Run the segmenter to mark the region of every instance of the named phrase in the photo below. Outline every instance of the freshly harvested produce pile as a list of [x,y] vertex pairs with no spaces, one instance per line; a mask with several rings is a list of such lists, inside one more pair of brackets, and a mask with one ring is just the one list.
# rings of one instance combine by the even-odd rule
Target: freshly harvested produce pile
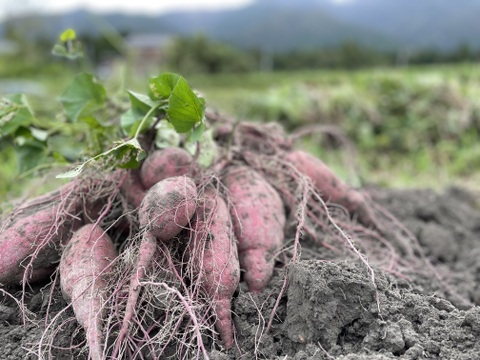
[[[478,287],[466,293],[455,281],[455,275],[447,277],[452,249],[443,250],[435,242],[437,235],[453,242],[441,229],[444,225],[459,242],[474,268],[479,269],[467,244],[480,233],[480,214],[471,201],[455,205],[469,215],[459,219],[438,215],[421,203],[413,202],[411,212],[397,211],[404,195],[386,194],[380,190],[360,191],[345,185],[321,160],[295,147],[292,139],[276,124],[241,123],[207,110],[206,123],[212,129],[216,155],[207,167],[200,164],[201,145],[193,156],[184,150],[185,142],[176,147],[155,148],[152,134],[144,133],[138,140],[149,153],[137,170],[118,169],[109,171],[93,168],[60,189],[23,204],[2,222],[0,242],[0,279],[2,299],[0,317],[5,321],[0,333],[22,345],[14,348],[8,340],[0,346],[0,355],[12,358],[158,359],[162,358],[199,359],[263,359],[394,358],[419,359],[424,357],[460,359],[479,353],[480,320]],[[433,289],[440,297],[424,295]],[[471,269],[472,282],[479,276]]]

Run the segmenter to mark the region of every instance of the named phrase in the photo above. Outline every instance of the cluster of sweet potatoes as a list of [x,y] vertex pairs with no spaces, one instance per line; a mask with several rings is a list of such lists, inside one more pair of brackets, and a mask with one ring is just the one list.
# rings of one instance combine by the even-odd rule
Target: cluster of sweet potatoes
[[[299,226],[322,225],[319,213],[328,212],[325,203],[334,203],[342,207],[367,230],[380,232],[382,227],[371,204],[361,193],[346,185],[320,160],[301,150],[294,150],[289,139],[278,126],[247,123],[237,124],[210,112],[208,117],[215,134],[218,156],[209,168],[201,168],[194,157],[180,147],[151,150],[139,170],[125,170],[72,181],[59,190],[30,201],[15,210],[2,224],[0,240],[0,285],[9,286],[48,280],[57,270],[63,295],[71,305],[78,322],[84,329],[90,358],[133,358],[142,352],[135,347],[143,333],[137,328],[147,320],[140,318],[139,309],[146,304],[141,292],[157,269],[168,270],[181,286],[175,291],[188,309],[191,321],[196,322],[188,301],[192,294],[199,294],[199,301],[208,304],[213,324],[225,348],[230,348],[236,343],[231,301],[243,280],[249,292],[262,292],[268,284],[285,244],[285,237],[292,222],[298,226],[298,212],[306,213],[308,219]],[[118,270],[120,255],[130,248],[134,248],[133,265],[127,274]],[[105,321],[112,309],[109,304],[123,303],[116,311],[117,323]]]

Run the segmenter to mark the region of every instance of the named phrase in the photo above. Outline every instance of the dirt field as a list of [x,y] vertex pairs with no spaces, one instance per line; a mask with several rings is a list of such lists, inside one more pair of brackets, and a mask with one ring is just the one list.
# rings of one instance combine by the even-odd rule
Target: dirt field
[[[373,198],[397,217],[418,239],[425,257],[421,265],[399,274],[380,269],[378,259],[372,259],[371,264],[375,271],[374,283],[366,266],[352,256],[335,256],[327,250],[314,249],[315,244],[307,239],[302,244],[302,260],[286,269],[279,267],[268,288],[261,294],[249,294],[242,285],[233,302],[237,345],[227,353],[207,339],[211,359],[374,359],[480,359],[480,237],[480,212],[476,196],[457,189],[449,189],[440,194],[427,190],[384,190],[368,189]],[[37,359],[40,352],[45,352],[37,346],[44,333],[45,315],[65,317],[64,327],[51,330],[42,343],[51,346],[47,354],[51,359],[85,359],[83,332],[79,330],[70,309],[62,311],[66,306],[58,289],[43,284],[29,289],[25,304],[33,321],[24,327],[19,307],[12,298],[4,294],[0,309],[0,358],[5,359]],[[286,273],[290,282],[281,298],[269,333],[265,330],[283,284]],[[8,292],[18,299],[21,288],[9,288]],[[172,359],[176,358],[175,349],[171,349]]]

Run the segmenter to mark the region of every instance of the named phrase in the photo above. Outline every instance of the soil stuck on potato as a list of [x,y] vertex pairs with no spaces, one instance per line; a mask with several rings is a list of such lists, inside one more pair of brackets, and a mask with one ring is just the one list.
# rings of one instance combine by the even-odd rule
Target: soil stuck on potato
[[[273,279],[262,294],[249,294],[243,282],[233,302],[233,309],[237,343],[227,354],[206,338],[211,359],[383,359],[475,359],[480,357],[480,232],[480,210],[474,201],[476,196],[457,189],[450,189],[440,194],[427,190],[389,190],[369,189],[374,199],[393,213],[419,240],[437,275],[442,277],[445,286],[438,286],[439,282],[420,274],[409,274],[409,279],[401,278],[376,270],[376,290],[365,266],[358,261],[315,257],[319,252],[310,241],[302,242],[302,260],[288,269],[289,286],[281,300],[270,332],[265,335],[264,331],[283,282],[284,270],[277,266]],[[3,294],[0,306],[0,358],[5,359],[38,359],[38,343],[42,336],[47,312],[50,319],[57,316],[64,320],[63,327],[57,328],[52,340],[44,339],[43,343],[50,346],[47,358],[58,359],[87,359],[83,333],[76,323],[71,308],[63,311],[66,306],[59,289],[40,284],[30,289],[25,301],[31,319],[37,319],[25,327],[22,323],[22,315],[13,299]],[[20,296],[20,288],[9,288],[11,294]],[[175,350],[171,348],[172,359],[176,358]]]

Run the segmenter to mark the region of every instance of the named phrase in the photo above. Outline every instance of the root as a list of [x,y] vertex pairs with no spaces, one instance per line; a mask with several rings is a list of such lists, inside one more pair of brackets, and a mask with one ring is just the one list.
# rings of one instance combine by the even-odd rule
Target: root
[[[308,197],[308,186],[304,186],[300,204],[297,208],[297,215],[296,213],[297,224],[294,242],[293,249],[293,254],[291,258],[290,262],[287,266],[297,261],[297,254],[300,258],[300,240],[305,223],[305,219],[306,215],[305,211],[307,207]],[[281,299],[287,288],[288,284],[288,276],[285,276],[281,289],[271,313],[269,319],[265,332],[269,333],[270,330]]]
[[352,178],[357,178],[359,173],[359,167],[356,148],[354,144],[340,127],[332,124],[322,124],[320,125],[306,125],[301,127],[292,133],[290,136],[291,141],[294,142],[300,139],[313,134],[324,134],[336,140],[345,150],[344,160],[346,169],[350,170]]
[[[109,232],[120,250],[120,255],[112,264],[114,275],[109,279],[104,310],[106,316],[102,327],[105,357],[136,359],[167,357],[172,354],[179,359],[208,359],[208,350],[218,342],[212,302],[203,292],[199,275],[205,246],[193,249],[194,256],[187,255],[188,243],[195,236],[192,224],[188,224],[176,238],[164,243],[155,243],[156,255],[152,265],[144,268],[138,282],[138,297],[132,318],[124,322],[132,276],[137,269],[137,256],[144,233],[139,227],[135,209],[131,209],[120,190],[128,175],[126,171],[116,171],[104,180],[101,174],[90,173],[75,185],[20,207],[0,224],[3,232],[13,221],[39,208],[51,205],[54,212],[53,223],[38,240],[34,253],[24,261],[25,270],[20,301],[2,289],[2,294],[15,300],[22,312],[23,322],[38,325],[33,315],[27,310],[24,298],[29,289],[28,282],[43,250],[51,246],[58,256],[66,243],[52,241],[64,232],[71,232],[83,222],[94,223]],[[362,263],[376,292],[377,309],[381,314],[374,268],[378,267],[400,278],[407,279],[412,272],[433,273],[442,286],[448,289],[448,285],[425,256],[417,239],[394,216],[367,197],[367,204],[380,222],[368,228],[362,225],[343,207],[328,201],[328,194],[319,193],[310,180],[284,158],[296,137],[304,135],[301,131],[289,138],[278,125],[238,123],[229,118],[217,135],[223,155],[208,170],[196,169],[190,174],[195,180],[199,196],[212,189],[223,197],[230,209],[234,209],[227,190],[219,179],[225,167],[232,164],[247,165],[263,175],[281,196],[288,218],[284,246],[276,255],[284,264],[281,289],[267,318],[264,312],[267,304],[255,304],[258,315],[254,354],[258,354],[262,338],[271,331],[278,311],[288,288],[288,271],[305,255],[320,260],[357,259]],[[49,297],[44,324],[45,330],[38,344],[31,352],[41,359],[54,357],[52,351],[87,352],[84,333],[79,327],[74,331],[69,345],[59,346],[55,340],[61,332],[75,325],[68,306],[51,317],[54,299],[58,294],[57,272],[51,277]],[[302,250],[302,242],[312,242],[318,246],[306,254]],[[219,122],[223,121],[219,115],[209,111],[207,118]],[[206,218],[207,227],[216,219]],[[329,133],[337,130],[328,128]]]
[[126,301],[132,272],[136,266],[136,258],[135,254],[139,239],[137,234],[137,239],[130,239],[134,242],[119,256],[117,267],[118,274],[112,284],[112,296],[108,303],[106,326],[107,330],[106,338],[111,339],[107,352],[112,352],[119,358],[139,359],[153,357],[157,358],[163,354],[174,351],[180,359],[201,358],[209,358],[202,336],[211,331],[212,326],[209,318],[204,316],[208,313],[207,302],[203,300],[194,285],[187,283],[187,278],[182,269],[185,265],[181,259],[183,252],[181,239],[174,240],[167,245],[163,244],[157,246],[158,255],[154,263],[148,270],[145,277],[140,282],[141,289],[135,312],[130,324],[128,331],[122,339],[118,338],[118,330],[123,321]]

